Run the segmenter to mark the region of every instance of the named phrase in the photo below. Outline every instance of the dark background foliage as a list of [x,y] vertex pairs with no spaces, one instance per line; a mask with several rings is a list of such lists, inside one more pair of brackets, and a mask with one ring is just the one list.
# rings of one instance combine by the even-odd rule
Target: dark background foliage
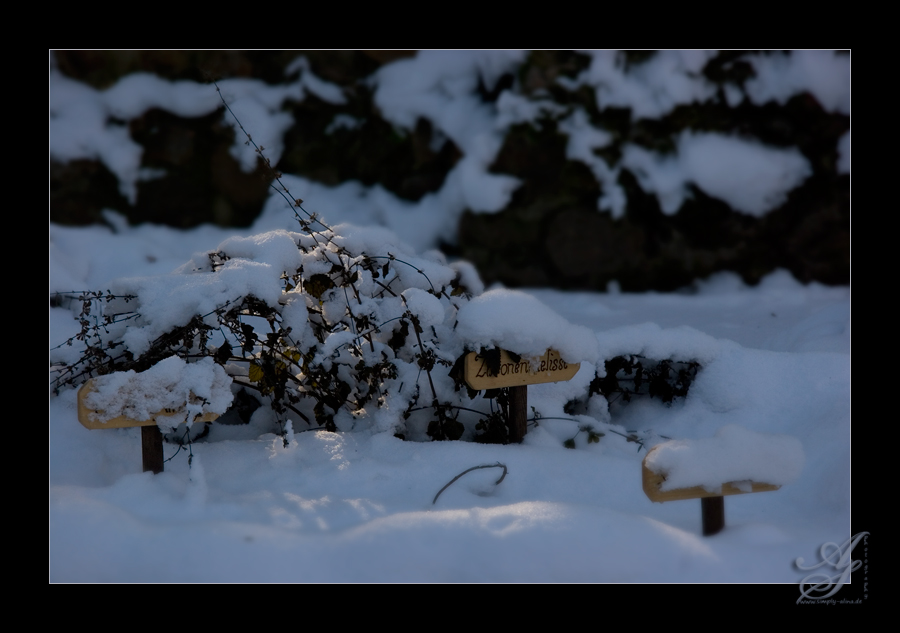
[[[619,178],[629,200],[624,218],[616,219],[595,209],[600,185],[583,163],[565,159],[566,137],[549,116],[536,126],[524,124],[512,127],[490,171],[515,176],[523,182],[505,209],[495,214],[463,213],[456,236],[447,236],[443,250],[475,263],[486,282],[500,281],[509,286],[552,286],[564,288],[604,289],[614,279],[625,291],[675,290],[720,270],[736,271],[750,284],[779,267],[788,269],[799,281],[850,284],[850,175],[837,173],[837,140],[850,128],[849,116],[825,111],[812,94],[798,94],[786,103],[726,105],[725,99],[679,106],[660,119],[632,119],[628,109],[598,109],[592,89],[568,91],[555,81],[558,76],[573,77],[588,65],[588,57],[569,51],[534,51],[514,76],[506,75],[495,86],[478,88],[483,101],[495,101],[502,91],[516,84],[524,96],[546,90],[558,104],[584,107],[594,126],[608,130],[616,141],[596,153],[614,162],[625,140],[662,153],[672,149],[672,140],[681,130],[714,131],[751,136],[776,147],[797,147],[814,172],[780,207],[759,218],[741,214],[697,189],[676,215],[664,215],[655,196],[644,192],[627,168]],[[404,199],[415,200],[438,189],[461,154],[449,139],[434,149],[431,124],[423,118],[409,134],[401,134],[377,112],[366,78],[384,64],[413,51],[55,51],[56,65],[63,74],[99,89],[108,88],[124,75],[146,71],[170,80],[249,77],[274,84],[288,81],[283,69],[300,54],[307,56],[313,74],[344,89],[348,102],[337,106],[310,95],[301,103],[287,103],[296,124],[285,134],[285,150],[277,169],[331,185],[354,179],[370,186],[377,183]],[[229,153],[234,134],[219,112],[189,120],[155,108],[129,123],[131,137],[145,148],[142,167],[166,169],[167,176],[139,183],[137,201],[133,206],[119,193],[117,180],[100,161],[84,160],[50,164],[50,221],[79,225],[102,222],[102,209],[115,209],[134,223],[153,222],[186,228],[209,222],[245,228],[257,217],[269,192],[264,169],[244,174]],[[741,52],[726,51],[711,59],[703,71],[708,80],[742,82],[753,74],[752,66],[740,60]],[[358,128],[324,131],[337,114],[348,114],[363,122]],[[628,63],[640,63],[653,52],[627,52]]]

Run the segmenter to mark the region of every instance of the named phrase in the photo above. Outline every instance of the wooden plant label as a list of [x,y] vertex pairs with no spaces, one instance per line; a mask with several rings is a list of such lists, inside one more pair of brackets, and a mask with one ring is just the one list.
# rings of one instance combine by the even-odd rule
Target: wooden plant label
[[[184,409],[166,409],[154,414],[148,420],[134,420],[122,415],[102,423],[98,418],[98,412],[88,407],[85,402],[86,397],[94,390],[93,379],[86,382],[79,390],[77,398],[79,422],[88,429],[141,427],[142,445],[142,464],[144,472],[160,473],[164,471],[163,440],[156,421],[156,417],[184,415]],[[211,422],[219,417],[217,413],[207,412],[195,418],[193,422]]]
[[647,497],[654,502],[661,502],[699,498],[701,502],[701,510],[702,528],[704,536],[710,536],[716,534],[722,530],[725,524],[724,513],[724,496],[778,490],[782,486],[772,484],[749,481],[739,482],[726,482],[722,484],[720,492],[711,492],[700,486],[663,491],[659,488],[666,479],[665,475],[651,470],[647,465],[647,459],[657,447],[649,450],[642,463],[642,487]]
[[647,497],[654,502],[661,502],[699,498],[720,497],[732,495],[778,490],[782,486],[773,484],[754,482],[723,482],[721,492],[711,492],[700,486],[663,491],[659,488],[666,479],[664,474],[657,473],[647,468],[647,458],[658,447],[655,447],[648,452],[642,463],[642,487]]
[[464,379],[472,389],[479,390],[509,387],[509,437],[511,442],[521,442],[526,433],[527,425],[526,415],[527,407],[527,385],[571,380],[578,370],[581,363],[567,364],[555,350],[547,350],[538,360],[523,357],[516,362],[506,350],[499,350],[499,367],[497,371],[492,371],[486,358],[474,351],[467,354],[464,367]]
[[480,390],[504,387],[513,387],[570,380],[577,373],[581,363],[566,363],[555,350],[548,350],[535,362],[528,358],[523,357],[516,363],[505,350],[500,350],[500,359],[499,372],[495,374],[491,372],[486,359],[476,352],[471,352],[467,355],[465,363],[465,380],[472,389]]
[[[124,416],[113,418],[105,422],[101,421],[97,415],[100,412],[90,409],[85,402],[86,397],[93,391],[93,380],[89,380],[79,389],[77,401],[78,405],[78,420],[85,428],[92,429],[125,428],[147,426],[156,426],[156,417],[164,417],[180,415],[184,414],[182,410],[174,409],[165,409],[154,414],[148,420],[134,420]],[[194,420],[194,422],[210,422],[218,418],[218,414],[205,412]]]

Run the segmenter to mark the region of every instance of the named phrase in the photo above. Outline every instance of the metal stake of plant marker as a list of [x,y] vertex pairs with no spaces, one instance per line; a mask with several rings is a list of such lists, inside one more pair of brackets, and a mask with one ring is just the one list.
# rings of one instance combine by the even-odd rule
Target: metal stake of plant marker
[[709,536],[720,532],[724,527],[724,497],[720,496],[708,497],[701,498],[701,506],[703,533],[704,536]]
[[511,442],[520,443],[522,442],[527,431],[526,415],[527,409],[527,386],[523,386],[509,387],[509,437]]
[[142,444],[142,466],[143,472],[151,471],[154,475],[163,472],[164,468],[163,440],[161,431],[158,426],[141,426]]

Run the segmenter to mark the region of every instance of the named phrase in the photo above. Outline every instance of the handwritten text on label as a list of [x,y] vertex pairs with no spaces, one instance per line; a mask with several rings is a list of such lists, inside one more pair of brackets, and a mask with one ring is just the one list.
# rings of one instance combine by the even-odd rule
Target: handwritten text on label
[[477,390],[554,382],[569,380],[575,375],[580,367],[580,363],[566,363],[555,350],[547,350],[539,359],[521,358],[517,363],[505,350],[501,350],[499,370],[496,374],[492,373],[485,358],[475,352],[469,353],[466,358],[465,369],[465,378],[470,387]]

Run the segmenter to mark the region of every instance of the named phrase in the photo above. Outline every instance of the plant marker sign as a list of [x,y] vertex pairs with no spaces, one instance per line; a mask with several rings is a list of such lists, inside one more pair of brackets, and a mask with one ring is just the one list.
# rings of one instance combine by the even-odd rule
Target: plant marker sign
[[[649,470],[646,457],[642,463],[642,486],[646,495],[651,501],[658,502],[699,498],[701,502],[702,529],[704,536],[711,536],[721,531],[724,527],[724,496],[778,490],[782,486],[748,481],[739,487],[737,482],[722,483],[721,492],[711,492],[700,486],[696,486],[665,491],[661,491],[660,487],[666,480],[665,475]],[[657,448],[655,447],[648,453],[647,458]]]
[[504,350],[499,350],[499,365],[496,358],[489,358],[476,352],[471,352],[466,356],[464,368],[465,381],[472,389],[479,390],[508,387],[510,398],[509,412],[510,430],[510,441],[521,442],[526,432],[527,385],[571,380],[580,368],[580,363],[566,363],[555,350],[548,350],[539,358],[527,358],[516,355]]
[[[95,388],[92,378],[80,388],[77,396],[79,421],[85,428],[93,429],[142,427],[142,462],[143,472],[151,471],[156,474],[164,471],[163,446],[162,436],[156,421],[157,417],[184,417],[185,411],[177,409],[165,409],[152,415],[146,420],[137,420],[124,416],[115,417],[104,422],[98,418],[104,412],[91,409],[86,403],[86,399]],[[211,412],[204,412],[195,418],[194,422],[210,422],[218,418],[218,414]]]
[[653,447],[642,461],[642,487],[647,497],[654,502],[661,502],[699,498],[701,502],[702,523],[704,536],[716,534],[724,528],[724,496],[777,490],[798,477],[805,460],[801,443],[798,439],[786,436],[759,434],[734,425],[720,428],[714,438],[695,440],[672,440]]

